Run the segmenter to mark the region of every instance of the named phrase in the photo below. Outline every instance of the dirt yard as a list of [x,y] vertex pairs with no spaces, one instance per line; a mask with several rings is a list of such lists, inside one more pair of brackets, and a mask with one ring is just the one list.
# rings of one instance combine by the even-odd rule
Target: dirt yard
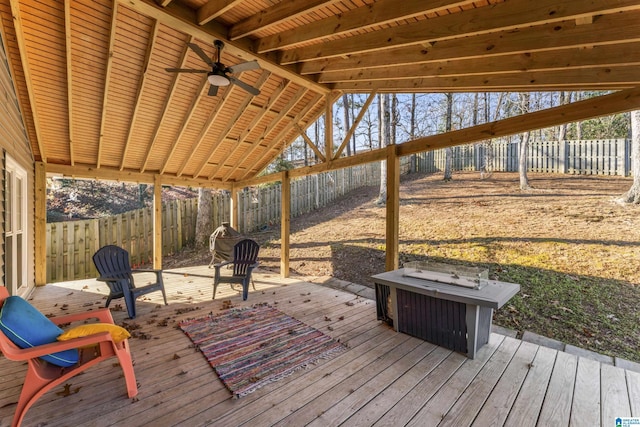
[[[479,173],[455,173],[452,181],[444,182],[441,175],[415,175],[402,181],[400,216],[400,262],[431,259],[436,261],[488,267],[492,278],[522,284],[521,292],[496,314],[495,323],[520,331],[528,330],[596,351],[640,361],[640,310],[636,307],[640,297],[640,206],[623,206],[614,200],[631,186],[631,178],[529,174],[533,190],[523,192],[519,190],[517,174],[500,172],[482,180]],[[370,276],[385,270],[385,207],[374,204],[379,188],[369,187],[357,191],[318,211],[292,219],[290,265],[293,274],[315,276],[329,275],[348,281],[371,286]],[[279,271],[280,235],[277,226],[251,236],[261,243],[261,269]],[[189,263],[209,262],[208,254],[192,256]],[[169,261],[165,268],[183,264]]]

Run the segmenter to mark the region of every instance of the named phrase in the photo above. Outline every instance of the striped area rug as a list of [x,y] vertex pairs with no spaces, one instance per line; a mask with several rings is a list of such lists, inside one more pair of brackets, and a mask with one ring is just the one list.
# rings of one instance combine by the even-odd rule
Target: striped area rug
[[321,359],[329,358],[345,351],[346,347],[319,331],[267,305],[260,305],[244,309],[233,309],[221,314],[180,322],[180,327],[204,355],[228,389],[237,397],[246,395],[265,385],[289,375],[295,371]]

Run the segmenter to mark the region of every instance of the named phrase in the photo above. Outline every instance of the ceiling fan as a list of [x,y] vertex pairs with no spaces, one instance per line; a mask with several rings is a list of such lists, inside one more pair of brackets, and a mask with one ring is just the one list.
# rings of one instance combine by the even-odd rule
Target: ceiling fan
[[261,68],[256,60],[245,62],[232,66],[228,67],[221,63],[221,52],[224,47],[224,43],[220,40],[215,40],[214,45],[217,51],[216,59],[215,63],[197,44],[191,43],[187,43],[190,48],[204,61],[211,67],[211,70],[186,69],[178,68],[166,68],[166,72],[191,73],[207,73],[210,86],[208,93],[209,96],[216,96],[218,91],[218,87],[234,84],[240,87],[254,96],[260,94],[260,90],[230,75],[246,71]]

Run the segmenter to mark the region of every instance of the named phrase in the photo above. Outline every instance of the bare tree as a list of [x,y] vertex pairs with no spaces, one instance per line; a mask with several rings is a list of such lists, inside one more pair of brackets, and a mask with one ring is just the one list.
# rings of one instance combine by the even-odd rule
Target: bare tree
[[621,198],[621,202],[629,203],[640,204],[640,110],[631,112],[631,141],[632,139],[631,160],[633,182],[630,188]]
[[[449,133],[452,129],[452,115],[453,97],[453,93],[446,93],[446,120],[445,131]],[[447,147],[445,151],[445,161],[444,180],[449,182],[452,178],[452,163],[453,151],[451,147]]]
[[[344,126],[345,130],[345,134],[349,132],[351,124],[350,111],[350,104],[348,94],[344,93],[342,97],[344,117],[345,122]],[[347,156],[351,156],[351,147],[349,143],[347,143],[346,148],[346,152]]]
[[212,193],[211,189],[199,188],[198,195],[198,205],[195,236],[195,244],[197,248],[207,247],[210,234],[213,232],[212,197]]
[[[410,119],[410,123],[409,140],[415,139],[416,135],[415,136],[416,128],[416,94],[412,92],[411,96]],[[410,172],[417,172],[417,154],[415,153],[411,155]]]
[[[380,135],[380,148],[384,147],[390,144],[391,121],[390,102],[390,94],[381,94],[379,97]],[[384,159],[381,163],[381,170],[380,189],[378,199],[376,200],[376,204],[381,205],[386,204],[387,190],[387,177],[386,162]]]
[[[522,134],[519,152],[519,170],[520,190],[527,190],[531,188],[527,174],[528,152],[529,143],[531,132],[526,132]],[[530,108],[530,93],[520,93],[519,96],[521,113],[526,114]]]

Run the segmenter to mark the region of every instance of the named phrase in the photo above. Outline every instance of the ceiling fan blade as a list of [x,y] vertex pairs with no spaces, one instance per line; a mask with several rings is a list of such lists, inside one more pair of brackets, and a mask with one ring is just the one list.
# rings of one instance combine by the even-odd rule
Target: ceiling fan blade
[[216,96],[218,92],[218,86],[210,85],[208,92],[208,96]]
[[201,70],[191,69],[171,68],[166,68],[164,69],[168,72],[188,73],[207,73],[210,71],[208,70]]
[[230,82],[237,85],[251,94],[255,96],[259,95],[260,94],[260,90],[245,83],[241,81],[230,76],[226,76],[230,81]]
[[214,64],[212,60],[207,55],[197,44],[191,43],[187,43],[190,48],[204,61],[209,65],[213,67]]
[[260,66],[256,60],[253,60],[235,65],[228,68],[229,72],[234,73],[238,73],[251,70],[258,69],[260,68]]

